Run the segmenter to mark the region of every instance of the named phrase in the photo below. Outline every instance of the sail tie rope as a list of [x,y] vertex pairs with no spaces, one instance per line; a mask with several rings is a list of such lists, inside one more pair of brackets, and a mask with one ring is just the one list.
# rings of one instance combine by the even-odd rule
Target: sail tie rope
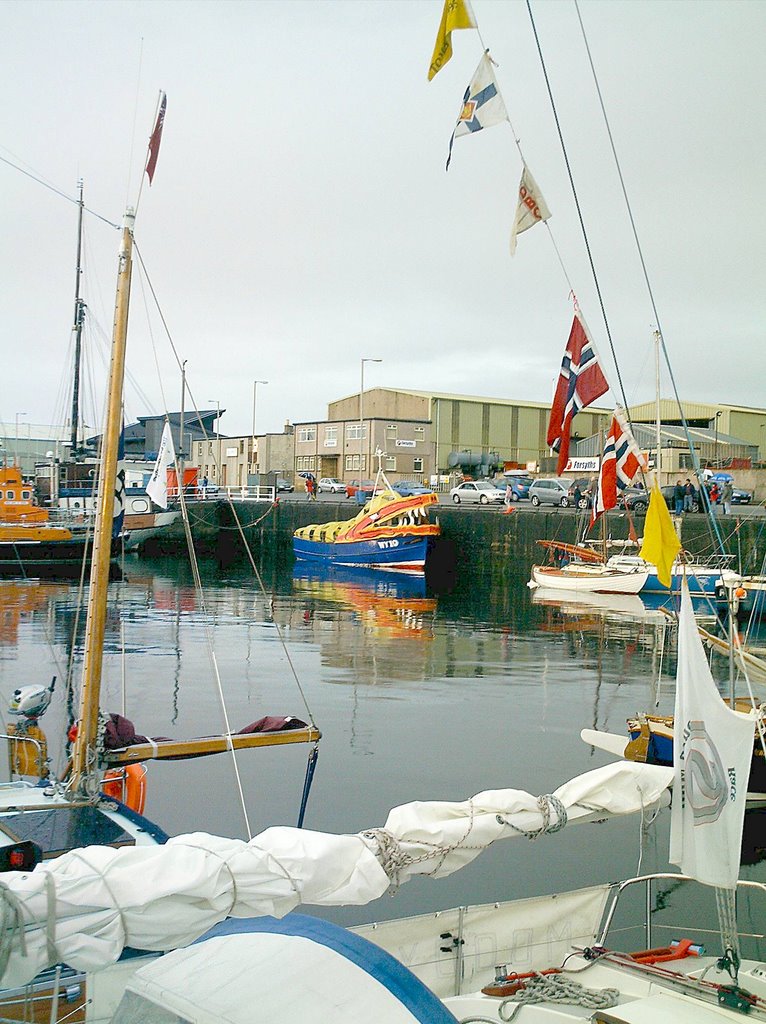
[[[532,841],[536,840],[545,834],[554,834],[564,828],[568,821],[566,808],[559,798],[552,794],[544,794],[537,797],[537,804],[542,817],[542,825],[539,829],[527,830],[515,825],[500,814],[496,815],[496,819],[499,824],[503,824]],[[552,812],[555,812],[556,818],[552,823]]]
[[25,958],[27,954],[22,906],[19,899],[8,887],[5,883],[0,882],[0,979],[4,976],[10,956],[16,944],[16,936],[18,936],[21,954]]
[[736,985],[738,974],[741,958],[736,909],[736,889],[732,890],[716,887],[715,891],[721,941],[724,954],[718,961],[719,968],[728,972]]
[[513,1021],[523,1005],[537,1003],[560,1003],[581,1006],[591,1009],[605,1009],[616,1005],[621,997],[617,988],[591,989],[561,974],[539,975],[526,982],[524,987],[512,996],[505,999],[498,1008],[498,1018],[505,1022]]

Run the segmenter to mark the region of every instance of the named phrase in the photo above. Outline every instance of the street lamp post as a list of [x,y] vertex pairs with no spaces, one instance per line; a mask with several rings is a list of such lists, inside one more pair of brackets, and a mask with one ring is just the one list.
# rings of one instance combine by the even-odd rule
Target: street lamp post
[[719,458],[719,443],[718,439],[719,423],[719,419],[722,414],[722,410],[718,410],[715,415],[715,459],[716,469],[720,469]]
[[16,466],[19,467],[19,454],[18,450],[19,432],[19,418],[28,415],[24,412],[16,412],[15,417],[15,438],[14,461]]
[[360,453],[359,479],[360,483],[363,478],[364,446],[363,398],[364,390],[364,366],[366,362],[375,363],[381,363],[383,359],[377,358],[361,358],[361,374],[359,404],[359,427],[360,435],[359,439]]
[[217,413],[216,420],[216,429],[218,436],[218,450],[216,479],[216,483],[219,487],[222,486],[222,454],[221,443],[220,420],[220,402],[217,400],[207,400],[211,402],[215,401]]
[[255,380],[253,383],[253,395],[252,418],[252,455],[253,473],[256,469],[256,410],[257,388],[257,384],[268,384],[269,382],[265,380]]

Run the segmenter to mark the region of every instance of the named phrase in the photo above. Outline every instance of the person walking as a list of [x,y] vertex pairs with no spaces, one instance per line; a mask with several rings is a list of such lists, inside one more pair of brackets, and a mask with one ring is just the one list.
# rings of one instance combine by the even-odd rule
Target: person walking
[[723,510],[725,515],[731,515],[731,507],[733,495],[733,486],[731,480],[726,480],[723,486],[721,494],[721,500],[723,504]]
[[307,500],[312,500],[312,496],[314,487],[314,480],[313,476],[309,474],[306,478],[305,486],[307,495]]
[[505,489],[504,498],[504,514],[508,514],[514,512],[513,503],[513,491],[511,483],[508,482]]
[[684,512],[684,486],[679,478],[674,488],[675,515],[680,515]]

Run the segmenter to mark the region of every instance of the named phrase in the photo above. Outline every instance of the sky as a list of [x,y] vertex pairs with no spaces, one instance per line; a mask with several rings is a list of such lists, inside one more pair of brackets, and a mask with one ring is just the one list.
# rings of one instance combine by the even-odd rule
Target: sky
[[[427,81],[443,0],[291,0],[99,3],[6,1],[0,9],[6,51],[0,69],[3,268],[0,295],[3,353],[0,424],[62,423],[69,413],[77,206],[11,166],[16,164],[71,198],[83,178],[86,204],[83,294],[89,308],[84,396],[87,422],[98,422],[113,311],[118,232],[101,218],[118,223],[127,204],[135,204],[160,89],[167,92],[167,113],[154,183],[142,191],[135,235],[143,264],[134,273],[125,403],[128,420],[180,408],[180,373],[163,325],[167,327],[197,408],[225,408],[221,429],[231,435],[250,432],[257,379],[257,433],[326,416],[327,402],[358,392],[363,357],[366,385],[549,402],[571,323],[573,286],[611,383],[618,381],[526,4],[518,0],[473,0],[479,30],[453,34],[453,59]],[[766,73],[763,69],[766,3],[581,0],[579,9],[609,120],[680,398],[763,407],[765,296],[763,269]],[[654,399],[654,317],[573,1],[531,0],[534,16],[628,403]],[[483,52],[489,49],[511,122],[456,140],[449,172],[443,167],[462,97]],[[520,236],[514,258],[508,248],[522,166],[513,130],[553,217]],[[666,370],[660,390],[670,395]]]

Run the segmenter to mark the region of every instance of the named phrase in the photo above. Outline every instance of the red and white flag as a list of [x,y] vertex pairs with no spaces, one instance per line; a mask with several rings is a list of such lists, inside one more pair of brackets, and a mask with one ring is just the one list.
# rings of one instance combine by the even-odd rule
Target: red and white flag
[[156,167],[161,140],[166,110],[166,95],[163,91],[161,98],[159,109],[155,126],[149,141],[149,153],[146,168],[146,172],[151,186]]
[[531,173],[525,163],[523,170],[519,188],[519,194],[516,213],[511,233],[510,244],[510,251],[512,256],[516,253],[517,235],[529,229],[537,223],[547,221],[551,215],[543,196]]
[[604,375],[593,346],[578,312],[576,311],[568,340],[552,405],[547,436],[547,444],[558,453],[557,475],[561,475],[568,461],[572,420],[577,412],[591,404],[610,388]]
[[595,499],[592,507],[591,528],[603,512],[616,507],[618,491],[629,486],[640,469],[648,470],[648,462],[633,436],[622,409],[618,405],[614,412],[609,431],[606,437]]

